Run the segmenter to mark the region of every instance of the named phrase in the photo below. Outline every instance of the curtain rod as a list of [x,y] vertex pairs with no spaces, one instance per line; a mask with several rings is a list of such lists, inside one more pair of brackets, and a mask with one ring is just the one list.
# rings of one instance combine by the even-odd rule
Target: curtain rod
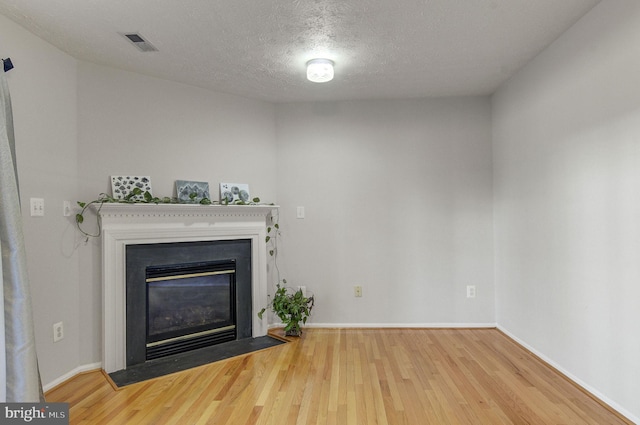
[[5,60],[4,58],[2,59],[4,66],[4,72],[7,72],[14,68],[14,66],[10,58],[6,58]]

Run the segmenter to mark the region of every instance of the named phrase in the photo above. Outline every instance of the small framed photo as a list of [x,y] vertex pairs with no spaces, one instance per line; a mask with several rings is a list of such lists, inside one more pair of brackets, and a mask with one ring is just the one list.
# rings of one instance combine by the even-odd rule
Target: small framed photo
[[203,182],[183,180],[176,180],[176,190],[178,202],[183,203],[199,203],[203,198],[211,199],[208,182]]
[[250,197],[249,188],[248,184],[226,183],[220,183],[220,202],[232,204],[241,202],[244,203],[250,203]]
[[112,196],[116,199],[125,199],[135,188],[139,188],[142,192],[142,194],[131,197],[131,200],[136,201],[144,200],[144,193],[147,192],[152,193],[151,181],[149,176],[111,176],[112,188]]

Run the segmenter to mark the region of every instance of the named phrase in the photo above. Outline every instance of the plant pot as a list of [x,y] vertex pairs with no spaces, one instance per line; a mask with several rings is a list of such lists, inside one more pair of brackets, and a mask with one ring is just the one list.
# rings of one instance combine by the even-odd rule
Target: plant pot
[[300,330],[288,330],[290,331],[285,331],[285,336],[299,337],[302,335],[302,331]]

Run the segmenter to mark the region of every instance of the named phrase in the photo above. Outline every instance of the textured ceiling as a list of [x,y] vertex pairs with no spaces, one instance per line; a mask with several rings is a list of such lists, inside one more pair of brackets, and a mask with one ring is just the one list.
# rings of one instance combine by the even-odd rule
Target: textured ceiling
[[[273,102],[427,97],[489,94],[593,7],[599,0],[182,0],[0,0],[0,12],[75,58],[209,89]],[[305,63],[314,56],[334,59],[336,78],[329,83],[319,84],[306,81]],[[141,53],[119,33],[139,32],[160,51]]]

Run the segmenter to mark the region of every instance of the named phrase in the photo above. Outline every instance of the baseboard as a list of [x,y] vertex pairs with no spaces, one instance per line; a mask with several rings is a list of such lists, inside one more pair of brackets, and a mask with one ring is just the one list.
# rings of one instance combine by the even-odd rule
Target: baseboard
[[50,390],[74,377],[79,374],[90,371],[102,369],[102,363],[100,362],[95,363],[79,366],[67,373],[44,385],[43,386],[43,390],[45,393]]
[[530,352],[535,356],[562,375],[586,393],[602,404],[611,411],[634,423],[640,424],[640,419],[615,402],[611,400],[597,390],[566,370],[561,366],[548,357],[517,337],[502,326],[497,325],[496,328],[518,344]]
[[[331,329],[340,328],[397,328],[413,329],[428,328],[434,329],[443,328],[454,328],[458,329],[473,328],[496,328],[496,323],[308,323],[303,327],[310,328],[327,328]],[[281,324],[277,326],[283,326]]]

